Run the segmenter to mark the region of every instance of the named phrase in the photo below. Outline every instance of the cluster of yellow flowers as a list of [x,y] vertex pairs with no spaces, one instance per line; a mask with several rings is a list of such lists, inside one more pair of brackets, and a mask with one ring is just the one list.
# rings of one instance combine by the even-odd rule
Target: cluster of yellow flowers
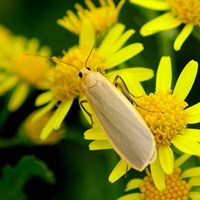
[[[157,157],[146,169],[147,176],[142,179],[135,178],[127,183],[126,192],[139,188],[139,192],[129,193],[119,198],[120,200],[149,199],[175,199],[185,200],[190,199],[194,200],[199,199],[200,193],[192,186],[200,186],[200,167],[190,168],[182,172],[180,166],[192,156],[200,156],[200,130],[187,125],[200,123],[200,102],[190,107],[185,100],[194,84],[198,69],[198,63],[192,60],[184,67],[174,87],[172,89],[172,65],[170,56],[163,56],[160,60],[156,75],[155,91],[147,95],[140,82],[153,78],[153,70],[141,67],[126,67],[125,62],[145,49],[141,43],[135,43],[125,44],[135,32],[134,28],[126,30],[126,25],[118,22],[119,14],[125,3],[135,6],[137,5],[157,11],[167,11],[165,13],[142,26],[139,33],[143,36],[149,36],[160,31],[164,31],[184,25],[182,30],[175,39],[173,50],[180,51],[183,44],[195,27],[200,27],[200,0],[194,0],[131,0],[127,2],[120,0],[116,6],[112,0],[99,0],[99,6],[94,5],[91,0],[85,0],[86,8],[79,4],[75,4],[76,14],[68,9],[63,19],[58,19],[57,23],[78,37],[79,43],[67,50],[62,52],[62,57],[51,57],[50,47],[41,47],[37,39],[28,40],[24,37],[14,35],[4,27],[0,25],[0,95],[5,95],[8,91],[12,91],[8,103],[8,110],[12,113],[24,104],[32,88],[42,91],[35,101],[35,106],[40,107],[29,116],[25,122],[25,129],[31,140],[38,144],[54,144],[63,138],[65,126],[63,122],[74,100],[78,98],[80,103],[85,98],[83,90],[80,86],[79,70],[85,67],[86,63],[94,71],[100,70],[109,81],[113,81],[114,77],[118,75],[122,76],[132,94],[138,97],[136,101],[140,107],[136,106],[137,111],[141,114],[154,137],[156,145]],[[99,125],[95,120],[95,125],[84,133],[85,140],[93,140],[89,146],[89,150],[104,150],[113,148]],[[121,159],[108,177],[110,182],[114,182],[131,170],[131,166]],[[174,155],[178,151],[181,156],[175,160]],[[88,115],[83,112],[86,119],[90,122]],[[51,61],[56,62],[52,66]],[[144,148],[141,146],[141,153]],[[85,108],[89,110],[86,104]]]

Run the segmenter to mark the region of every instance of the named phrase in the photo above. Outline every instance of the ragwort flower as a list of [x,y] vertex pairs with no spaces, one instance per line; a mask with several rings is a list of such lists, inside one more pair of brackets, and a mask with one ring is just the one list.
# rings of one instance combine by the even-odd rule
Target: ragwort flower
[[[57,107],[53,115],[44,128],[41,134],[41,138],[44,139],[48,136],[49,132],[53,129],[59,129],[61,123],[68,112],[72,104],[73,100],[77,97],[82,97],[83,99],[84,94],[79,84],[80,83],[80,79],[78,75],[79,71],[75,68],[64,63],[76,66],[79,70],[86,66],[86,61],[94,43],[96,38],[93,32],[87,32],[88,28],[86,26],[84,29],[87,33],[80,36],[80,41],[78,46],[73,47],[66,52],[64,52],[64,56],[59,60],[66,63],[57,62],[55,68],[53,68],[49,76],[51,83],[50,90],[38,96],[36,100],[36,105],[39,106],[46,104],[48,104],[40,110],[38,117],[48,111],[52,109],[57,105]],[[92,71],[97,71],[98,67],[104,75],[105,71],[114,67],[127,60],[143,50],[143,46],[139,43],[131,44],[127,46],[122,48],[122,47],[134,32],[133,30],[129,30],[124,33],[125,26],[121,24],[116,24],[108,33],[103,40],[99,46],[94,48],[87,62],[87,66],[89,66]],[[128,69],[127,68],[127,73],[135,73],[140,74],[139,78],[142,80],[145,80],[153,76],[152,70],[144,69],[137,69]],[[122,70],[118,70],[115,72],[123,73],[126,69]],[[113,77],[114,72],[111,72],[111,76]]]
[[170,175],[165,175],[166,184],[166,188],[162,191],[159,191],[156,187],[152,179],[152,176],[149,172],[148,175],[142,179],[136,179],[136,178],[129,181],[126,187],[125,191],[131,191],[135,189],[139,189],[140,192],[136,192],[125,195],[119,198],[118,200],[147,200],[145,199],[152,200],[172,199],[181,200],[195,200],[199,199],[200,193],[200,192],[195,189],[195,187],[200,186],[200,167],[195,167],[187,169],[182,171],[183,170],[179,167],[189,158],[189,156],[185,154],[180,157],[175,161],[175,165],[173,171]]
[[[143,88],[137,87],[137,96],[141,96],[137,99],[137,103],[143,107],[136,107],[146,122],[151,131],[154,136],[157,146],[157,159],[150,165],[153,178],[155,184],[159,190],[163,190],[165,188],[164,173],[171,174],[173,170],[174,158],[173,152],[171,148],[173,146],[185,153],[200,156],[200,143],[199,145],[200,137],[199,138],[200,130],[186,127],[188,124],[192,124],[200,122],[200,102],[191,107],[187,108],[188,104],[184,101],[193,85],[197,72],[198,66],[197,62],[193,61],[193,60],[188,63],[180,75],[173,92],[171,90],[171,83],[172,79],[171,68],[171,62],[169,57],[163,57],[160,62],[156,79],[156,92],[149,95],[146,95]],[[95,140],[90,145],[90,150],[112,149],[111,145],[104,134],[99,127],[95,127],[85,132],[85,139]],[[125,161],[121,160],[120,161],[110,175],[109,179],[110,183],[115,181],[126,173],[131,167]],[[129,84],[130,91],[133,91],[134,84]],[[142,108],[147,108],[148,110],[146,110]],[[155,112],[147,111],[150,110]]]
[[73,11],[67,10],[66,12],[67,16],[64,16],[64,18],[58,20],[58,24],[62,26],[75,34],[79,35],[83,25],[84,20],[88,22],[86,23],[91,23],[95,31],[95,33],[101,33],[107,30],[117,23],[119,13],[122,7],[125,2],[125,0],[120,0],[117,6],[116,7],[113,1],[114,0],[99,0],[100,7],[96,7],[91,0],[85,0],[85,4],[87,5],[88,9],[83,8],[80,4],[76,3],[75,7],[77,11],[77,15],[72,12]]
[[184,27],[175,40],[174,45],[174,49],[176,50],[180,50],[183,44],[193,30],[194,26],[200,26],[200,1],[198,0],[186,0],[188,1],[180,0],[142,0],[144,1],[138,0],[130,0],[131,3],[135,4],[151,9],[161,11],[166,11],[166,13],[154,19],[142,26],[140,32],[142,36],[146,36],[151,35],[160,31],[163,31],[175,28],[181,25],[183,23]]
[[8,103],[8,111],[15,111],[23,104],[27,97],[32,86],[33,88],[40,89],[44,89],[48,88],[48,81],[46,78],[46,74],[48,73],[50,66],[49,60],[37,56],[29,55],[25,54],[33,54],[42,55],[48,57],[50,56],[50,49],[47,47],[40,47],[38,39],[33,39],[29,40],[23,37],[14,36],[10,34],[6,34],[6,40],[4,34],[3,44],[0,48],[0,95],[4,95],[9,90],[13,89],[12,94]]

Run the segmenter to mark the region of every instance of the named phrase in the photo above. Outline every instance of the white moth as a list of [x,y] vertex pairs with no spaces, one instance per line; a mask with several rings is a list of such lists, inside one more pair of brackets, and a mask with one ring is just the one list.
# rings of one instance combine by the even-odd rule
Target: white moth
[[154,139],[153,135],[146,124],[142,117],[134,107],[124,95],[111,83],[102,75],[98,72],[93,72],[88,69],[90,68],[84,68],[80,71],[79,75],[81,79],[80,85],[83,89],[85,93],[87,100],[91,107],[96,118],[107,136],[108,140],[111,144],[115,150],[123,160],[130,164],[132,168],[141,171],[156,158],[156,151]]

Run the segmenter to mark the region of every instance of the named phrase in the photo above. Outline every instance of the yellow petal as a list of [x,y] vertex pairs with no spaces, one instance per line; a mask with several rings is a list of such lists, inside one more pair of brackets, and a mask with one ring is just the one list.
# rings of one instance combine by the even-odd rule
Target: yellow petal
[[133,193],[131,194],[125,195],[117,199],[118,200],[140,200],[141,198],[141,193]]
[[8,110],[11,112],[15,111],[23,104],[27,97],[29,92],[29,85],[28,85],[25,83],[20,83],[15,89],[9,101],[8,106]]
[[196,155],[200,156],[200,144],[190,137],[188,137],[185,135],[176,135],[176,136],[173,140],[172,142],[175,147],[181,151],[187,154]]
[[162,31],[172,29],[179,26],[182,22],[177,18],[175,18],[173,14],[170,12],[168,12],[150,21],[141,27],[143,28],[140,29],[140,33],[142,36],[146,36],[151,35],[160,31]]
[[131,167],[126,162],[121,159],[112,171],[109,177],[109,182],[113,183],[114,182],[116,181],[124,175],[129,171]]
[[180,50],[183,44],[188,37],[191,33],[194,27],[194,25],[192,24],[186,24],[182,31],[180,32],[176,39],[174,43],[174,48],[176,51]]
[[193,129],[187,128],[184,132],[185,135],[187,135],[187,137],[191,137],[194,141],[200,142],[200,130],[198,129]]
[[131,44],[123,48],[115,53],[110,57],[106,60],[106,64],[110,67],[105,68],[108,69],[112,68],[122,63],[131,58],[143,50],[143,45],[140,43],[133,43],[135,44]]
[[99,54],[103,56],[102,57],[106,59],[107,58],[107,54],[109,54],[109,52],[112,46],[119,38],[122,34],[125,28],[126,27],[122,24],[119,23],[117,24],[111,28],[107,35],[105,37],[98,49]]
[[192,60],[184,67],[184,68],[181,73],[176,83],[173,93],[173,95],[177,96],[178,100],[185,100],[185,99],[189,93],[192,87],[196,77],[198,69],[198,63],[196,61]]
[[159,157],[157,157],[157,158],[154,162],[150,164],[150,166],[152,177],[156,187],[159,191],[163,191],[165,188],[165,179],[164,172],[160,164]]
[[182,178],[197,177],[199,177],[200,175],[200,167],[194,167],[189,169],[188,169],[184,171],[181,175]]
[[160,61],[159,66],[157,71],[156,80],[156,89],[160,89],[166,91],[170,89],[171,89],[172,77],[172,70],[171,61],[170,57],[165,57],[163,56]]
[[171,174],[173,172],[174,166],[174,156],[173,152],[169,146],[167,145],[160,145],[158,149],[158,151],[160,162],[162,168],[166,174]]
[[192,156],[188,154],[184,154],[182,155],[177,159],[175,161],[174,166],[176,167],[180,167],[185,161],[191,157]]
[[100,128],[92,128],[84,132],[84,138],[88,140],[107,140],[106,136],[105,135]]
[[109,149],[113,149],[113,148],[110,143],[106,140],[96,140],[98,141],[94,141],[89,144],[89,149],[92,150],[102,150]]
[[73,103],[73,99],[69,99],[71,100],[68,100],[64,102],[62,102],[56,110],[55,113],[54,129],[56,130],[59,129],[61,124],[68,112],[71,107],[72,103]]
[[40,106],[45,104],[51,101],[53,97],[52,98],[52,94],[51,91],[46,91],[48,92],[44,92],[37,97],[35,102],[35,106]]
[[144,182],[142,179],[135,178],[133,179],[127,183],[125,191],[129,191],[140,187]]
[[4,95],[6,92],[12,88],[17,84],[18,80],[16,77],[17,76],[12,76],[5,79],[5,80],[0,83],[0,95]]
[[200,192],[189,192],[189,195],[188,196],[193,200],[200,200]]
[[169,10],[170,8],[169,2],[160,0],[141,0],[143,1],[139,0],[129,0],[131,4],[132,3],[149,9],[161,11]]
[[187,123],[190,124],[192,124],[200,122],[200,102],[196,104],[186,109],[185,109],[189,115],[187,119]]
[[195,177],[191,178],[190,177],[189,184],[191,184],[191,186],[200,186],[200,176],[199,177]]

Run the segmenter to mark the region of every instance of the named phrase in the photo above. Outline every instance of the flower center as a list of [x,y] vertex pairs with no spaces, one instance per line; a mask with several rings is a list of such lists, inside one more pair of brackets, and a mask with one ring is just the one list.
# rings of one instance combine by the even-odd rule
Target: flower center
[[[177,100],[176,96],[172,95],[170,91],[166,92],[160,91],[159,90],[155,92],[155,94],[151,93],[150,95],[144,95],[139,101],[139,103],[143,108],[137,107],[138,110],[144,119],[154,136],[155,140],[157,144],[170,144],[175,135],[182,132],[186,127],[187,123],[186,122],[188,114],[187,113],[184,109],[187,105],[187,103],[183,101],[181,101],[181,102]],[[149,110],[149,111],[142,109],[145,108]]]
[[152,178],[150,175],[145,177],[144,179],[144,183],[140,186],[141,195],[141,199],[155,200],[170,199],[178,199],[187,200],[189,199],[188,194],[191,188],[191,184],[188,183],[180,177],[181,170],[180,168],[176,168],[173,173],[165,176],[166,186],[165,190],[163,191],[159,191],[155,186]]
[[12,66],[12,71],[16,74],[17,74],[19,78],[31,85],[40,89],[46,89],[48,86],[48,82],[46,78],[46,76],[49,70],[50,66],[48,59],[42,58],[38,56],[26,55],[20,54],[14,58]]
[[[53,95],[55,103],[61,101],[61,102],[66,99],[69,98],[75,98],[75,97],[83,95],[83,90],[80,86],[80,81],[79,72],[75,67],[62,63],[57,62],[56,67],[51,71],[49,76],[51,81],[51,88]],[[86,46],[88,45],[84,45],[81,47],[74,47],[69,50],[69,51],[65,53],[61,60],[64,62],[68,63],[75,66],[79,69],[81,69],[85,67],[89,67],[91,70],[96,72],[99,67],[102,72],[104,72],[105,66],[103,59],[98,53],[96,49],[93,49],[91,55],[87,61],[87,66],[85,66],[86,63],[85,63],[90,51],[91,51],[91,47]]]
[[200,0],[170,0],[169,2],[171,7],[172,13],[176,16],[185,24],[192,23],[192,24],[200,26]]

